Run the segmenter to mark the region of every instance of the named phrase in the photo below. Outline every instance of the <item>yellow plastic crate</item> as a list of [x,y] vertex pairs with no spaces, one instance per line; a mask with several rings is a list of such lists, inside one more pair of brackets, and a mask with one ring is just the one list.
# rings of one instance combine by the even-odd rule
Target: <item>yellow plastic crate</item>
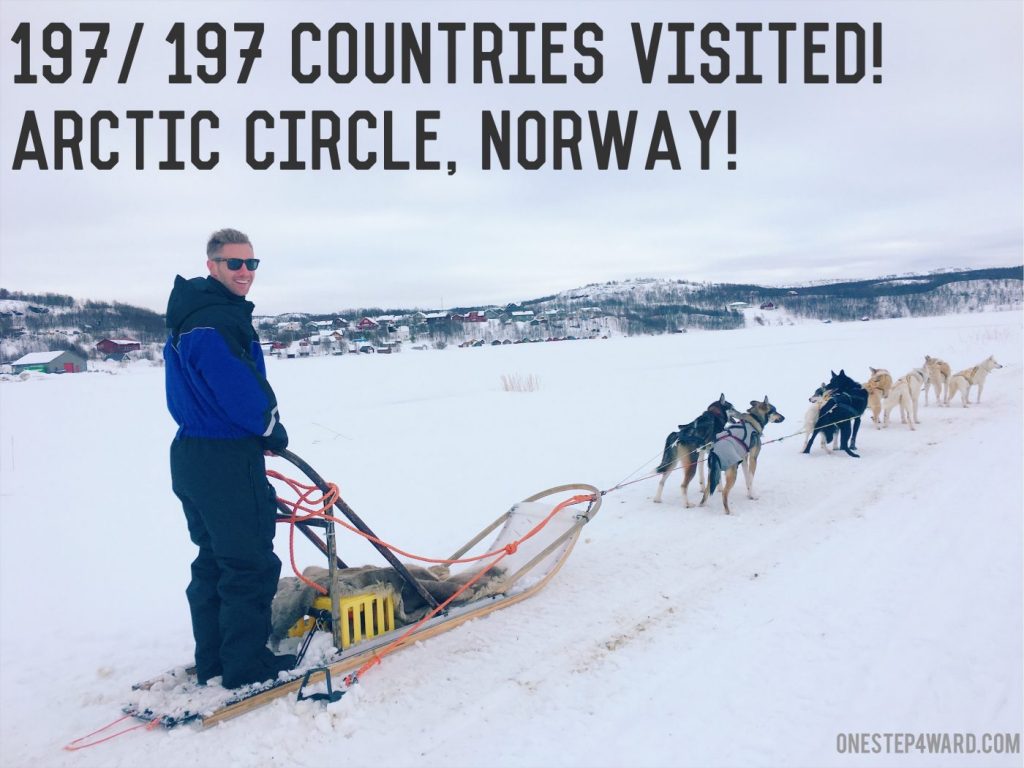
[[[340,599],[341,635],[342,651],[364,639],[378,636],[394,629],[395,625],[393,592],[389,589],[346,596]],[[288,632],[288,637],[301,637],[314,625],[314,619],[308,616],[299,620]],[[313,608],[330,612],[331,607],[330,597],[321,596],[314,599]]]

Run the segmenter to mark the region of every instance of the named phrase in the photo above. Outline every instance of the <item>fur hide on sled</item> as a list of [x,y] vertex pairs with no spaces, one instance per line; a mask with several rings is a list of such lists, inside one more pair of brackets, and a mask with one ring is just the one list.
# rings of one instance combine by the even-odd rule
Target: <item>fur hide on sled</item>
[[[378,586],[391,586],[394,595],[396,625],[411,624],[423,617],[430,608],[415,589],[407,584],[394,568],[369,566],[340,569],[336,576],[340,596],[364,593]],[[276,647],[296,622],[311,611],[314,600],[320,593],[296,577],[285,577],[280,580],[272,605],[272,645]],[[439,604],[450,598],[454,593],[480,571],[474,569],[449,577],[445,566],[438,566],[428,569],[411,565],[405,565],[412,575]],[[458,606],[485,595],[500,581],[505,569],[494,568],[450,605]],[[329,570],[323,567],[309,566],[302,572],[304,577],[326,588],[329,584]]]

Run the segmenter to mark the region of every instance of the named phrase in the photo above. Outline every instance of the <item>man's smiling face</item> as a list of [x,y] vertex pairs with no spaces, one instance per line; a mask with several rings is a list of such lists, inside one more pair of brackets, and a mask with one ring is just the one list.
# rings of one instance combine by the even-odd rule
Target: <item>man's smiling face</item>
[[237,271],[229,269],[226,259],[240,259],[245,260],[253,258],[254,252],[252,246],[246,243],[228,243],[223,246],[217,260],[208,259],[207,264],[211,276],[223,285],[233,294],[244,298],[251,288],[255,278],[255,272],[251,270],[243,263]]

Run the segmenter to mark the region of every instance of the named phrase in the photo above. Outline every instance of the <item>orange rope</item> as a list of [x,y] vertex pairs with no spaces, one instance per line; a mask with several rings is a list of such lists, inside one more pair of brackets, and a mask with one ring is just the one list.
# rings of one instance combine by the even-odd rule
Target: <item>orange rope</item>
[[[321,492],[321,497],[310,500],[311,493],[320,489],[313,485],[304,485],[273,470],[267,470],[266,474],[284,482],[296,492],[297,498],[294,503],[278,497],[278,501],[291,508],[292,513],[289,519],[289,551],[290,561],[293,571],[300,580],[321,594],[327,594],[328,590],[317,583],[307,578],[299,571],[295,557],[295,525],[297,521],[323,515],[337,499],[339,494],[336,484],[329,484],[327,493]],[[322,504],[322,508],[318,509],[305,504]],[[299,517],[299,511],[306,513],[304,517]]]
[[141,723],[121,730],[92,742],[86,743],[82,743],[88,739],[109,729],[132,716],[130,715],[125,715],[87,735],[76,739],[65,745],[64,750],[69,751],[76,751],[95,746],[132,731],[144,728],[147,730],[154,730],[160,723],[160,718],[155,718],[148,722]]
[[520,539],[493,553],[497,555],[494,560],[468,581],[446,600],[425,615],[382,650],[376,653],[355,672],[345,677],[345,683],[348,687],[358,681],[359,677],[374,666],[381,663],[383,658],[397,649],[424,624],[443,610],[491,570],[507,556],[516,552],[519,544],[533,536],[562,510],[569,506],[587,501],[591,502],[596,499],[591,493],[572,497],[558,504],[549,515]]
[[343,520],[328,514],[327,510],[338,500],[338,490],[335,484],[327,483],[328,491],[315,499],[310,499],[311,494],[320,489],[314,485],[306,485],[273,470],[267,470],[267,476],[279,480],[289,486],[298,497],[294,502],[278,498],[282,503],[291,509],[291,515],[287,521],[290,526],[290,545],[293,570],[303,582],[312,586],[324,595],[329,591],[302,576],[295,562],[293,546],[295,523],[319,518],[338,524],[368,540],[406,557],[423,562],[451,565],[476,562],[488,558],[494,559],[490,562],[446,600],[435,607],[383,649],[375,654],[355,672],[345,678],[346,685],[351,685],[364,673],[381,662],[383,658],[405,643],[410,636],[464,593],[506,557],[517,552],[519,545],[536,535],[560,512],[568,506],[585,502],[592,502],[597,498],[591,494],[579,494],[557,504],[548,515],[520,538],[499,549],[476,556],[458,559],[427,558],[407,552],[376,537],[359,530]]
[[[329,493],[313,501],[324,504],[323,508],[309,507],[302,504],[311,492],[319,489],[315,486],[306,485],[273,470],[267,470],[266,474],[285,483],[299,494],[300,498],[294,502],[283,499],[278,499],[292,509],[292,515],[287,521],[283,520],[278,522],[287,522],[294,527],[295,522],[302,522],[318,518],[335,523],[360,536],[405,557],[422,562],[447,565],[472,563],[496,556],[533,537],[553,516],[554,512],[520,539],[504,548],[475,556],[458,559],[444,559],[427,557],[411,553],[370,534],[365,533],[346,521],[326,513],[327,508],[337,499],[337,485],[328,482]],[[584,496],[579,498],[590,500],[591,496]]]

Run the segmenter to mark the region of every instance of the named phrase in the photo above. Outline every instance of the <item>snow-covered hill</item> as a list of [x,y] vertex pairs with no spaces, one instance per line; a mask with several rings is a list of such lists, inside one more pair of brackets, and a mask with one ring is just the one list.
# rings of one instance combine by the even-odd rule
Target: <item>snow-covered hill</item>
[[[786,287],[723,283],[699,283],[681,279],[640,278],[589,285],[504,306],[477,306],[427,313],[412,310],[348,309],[326,314],[295,312],[254,318],[264,341],[288,344],[304,341],[322,355],[364,346],[392,346],[398,343],[441,347],[479,341],[487,343],[670,333],[686,330],[717,330],[741,328],[744,323],[785,324],[795,321],[850,321],[865,318],[892,318],[1020,309],[1024,303],[1020,267],[943,271],[926,275],[888,276],[871,280],[809,283]],[[32,352],[71,349],[97,359],[95,344],[103,338],[129,338],[143,345],[133,356],[159,361],[166,331],[163,317],[152,311],[119,303],[94,302],[56,294],[21,294],[0,288],[0,364]],[[320,345],[321,336],[341,331],[346,338]],[[491,318],[483,323],[463,321],[462,316],[470,312]],[[758,317],[743,307],[760,309],[767,306],[776,312]],[[366,316],[377,324],[359,323]]]
[[[208,731],[136,732],[72,755],[61,746],[113,720],[130,683],[190,657],[190,632],[184,594],[193,549],[168,482],[167,447],[173,433],[158,368],[140,365],[108,375],[42,377],[0,382],[0,762],[5,766],[265,766],[269,765],[520,766],[1008,766],[1021,764],[1021,754],[842,754],[846,733],[954,733],[1020,733],[1022,717],[1022,414],[1022,314],[1001,312],[855,323],[755,325],[742,330],[435,352],[268,361],[294,450],[340,487],[345,500],[384,538],[422,553],[444,555],[518,499],[561,482],[589,482],[612,491],[564,568],[539,596],[384,659],[337,705],[284,700]],[[651,477],[666,434],[724,392],[738,407],[767,394],[787,420],[766,430],[767,439],[799,432],[809,393],[834,369],[865,379],[870,365],[903,374],[927,353],[963,368],[993,353],[1004,366],[990,375],[981,404],[943,408],[921,404],[919,428],[861,429],[861,458],[800,452],[796,436],[764,447],[752,502],[736,487],[727,518],[716,495],[706,508],[682,509],[676,474],[658,506]],[[349,563],[380,562],[366,545],[343,539],[339,547]],[[534,376],[540,387],[526,393],[503,390],[502,375]],[[295,554],[301,566],[321,560],[302,542]],[[281,530],[276,545],[288,572],[287,535]]]

